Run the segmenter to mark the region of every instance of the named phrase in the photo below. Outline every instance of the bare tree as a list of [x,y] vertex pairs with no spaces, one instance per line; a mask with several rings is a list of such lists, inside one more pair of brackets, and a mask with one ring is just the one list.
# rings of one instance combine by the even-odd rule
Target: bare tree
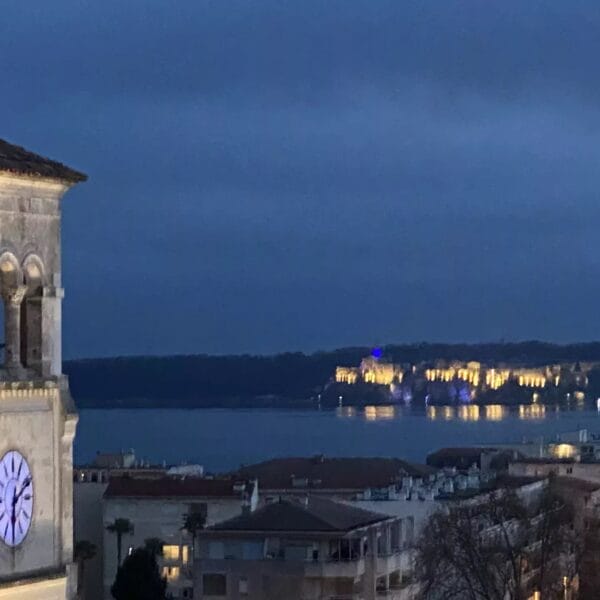
[[525,600],[538,590],[544,600],[563,599],[565,589],[576,577],[577,562],[571,510],[547,486],[532,499],[526,501],[510,489],[502,488],[476,498],[450,504],[432,515],[427,522],[417,543],[417,575],[422,583],[422,598],[428,600]]

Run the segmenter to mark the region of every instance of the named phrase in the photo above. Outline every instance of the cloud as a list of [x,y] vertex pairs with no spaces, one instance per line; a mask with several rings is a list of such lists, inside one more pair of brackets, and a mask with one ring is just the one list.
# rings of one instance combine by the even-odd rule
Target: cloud
[[365,2],[130,1],[23,3],[12,0],[5,4],[0,25],[3,114],[10,115],[1,136],[62,160],[89,173],[91,181],[71,192],[64,204],[66,350],[72,355],[125,353],[309,349],[380,340],[524,338],[570,339],[595,337],[596,239],[600,114],[595,61],[600,52],[600,7],[594,2],[529,1]]

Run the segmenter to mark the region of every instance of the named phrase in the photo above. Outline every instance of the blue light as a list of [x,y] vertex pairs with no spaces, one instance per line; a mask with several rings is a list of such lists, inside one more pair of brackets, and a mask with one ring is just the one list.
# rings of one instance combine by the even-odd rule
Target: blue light
[[373,349],[371,354],[373,358],[377,359],[381,358],[381,357],[383,353],[381,348],[377,347]]

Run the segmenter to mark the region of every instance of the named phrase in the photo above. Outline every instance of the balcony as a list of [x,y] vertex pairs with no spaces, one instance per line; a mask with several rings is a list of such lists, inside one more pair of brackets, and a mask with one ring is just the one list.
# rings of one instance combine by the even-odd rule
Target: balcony
[[377,600],[413,600],[417,595],[419,591],[419,586],[415,584],[412,584],[401,588],[391,588],[387,590],[377,590],[376,595]]
[[408,568],[409,560],[408,556],[401,552],[400,552],[377,556],[377,565],[376,567],[377,575],[385,575],[398,570],[405,570]]
[[361,576],[365,571],[365,558],[359,558],[354,560],[325,561],[321,562],[317,561],[309,562],[305,562],[305,576],[317,578],[334,578],[338,577],[345,578],[353,578]]
[[0,399],[6,399],[15,400],[19,399],[44,398],[55,397],[58,393],[58,389],[61,383],[55,378],[39,378],[23,380],[19,380],[8,376],[4,370],[0,366]]

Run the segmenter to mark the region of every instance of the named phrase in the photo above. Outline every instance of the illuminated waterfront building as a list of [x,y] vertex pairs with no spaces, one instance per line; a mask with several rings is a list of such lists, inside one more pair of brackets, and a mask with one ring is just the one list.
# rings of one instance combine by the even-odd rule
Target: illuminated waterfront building
[[455,379],[459,379],[469,383],[475,387],[479,386],[481,367],[481,363],[472,361],[465,364],[458,363],[454,363],[447,367],[436,366],[436,368],[426,369],[425,376],[428,381],[436,381],[449,382]]
[[548,378],[544,369],[520,369],[513,372],[513,376],[521,387],[543,388],[546,386]]
[[364,358],[361,362],[360,367],[348,367],[338,366],[336,369],[335,378],[337,383],[355,384],[360,380],[366,383],[389,386],[393,384],[402,382],[403,376],[403,370],[397,365],[390,363],[383,362],[372,356]]
[[354,384],[358,381],[359,371],[357,368],[347,367],[337,367],[335,376],[336,382],[341,383]]
[[384,363],[379,361],[373,357],[367,357],[361,361],[360,370],[363,380],[367,383],[373,383],[381,385],[389,385],[395,382],[401,382],[403,377],[403,372],[398,366],[390,363]]
[[[424,384],[435,384],[435,388],[428,390],[434,397],[441,398],[445,395],[453,399],[458,394],[461,402],[472,402],[486,392],[499,390],[508,385],[531,389],[538,400],[543,391],[561,386],[581,402],[583,390],[588,386],[587,373],[594,368],[598,368],[598,363],[555,364],[538,367],[509,367],[505,365],[490,367],[475,361],[465,362],[451,362],[439,361],[432,365],[413,365],[407,373],[409,377],[405,378],[401,366],[388,362],[383,362],[377,357],[371,356],[362,360],[359,367],[338,366],[334,376],[337,383],[354,384],[359,382],[389,386],[394,399],[402,397],[398,384],[403,382],[403,388],[412,397],[416,386],[423,390]],[[443,390],[447,386],[447,395]]]
[[491,368],[486,371],[485,379],[485,383],[488,388],[495,390],[506,384],[509,379],[510,375],[510,369],[497,369]]

